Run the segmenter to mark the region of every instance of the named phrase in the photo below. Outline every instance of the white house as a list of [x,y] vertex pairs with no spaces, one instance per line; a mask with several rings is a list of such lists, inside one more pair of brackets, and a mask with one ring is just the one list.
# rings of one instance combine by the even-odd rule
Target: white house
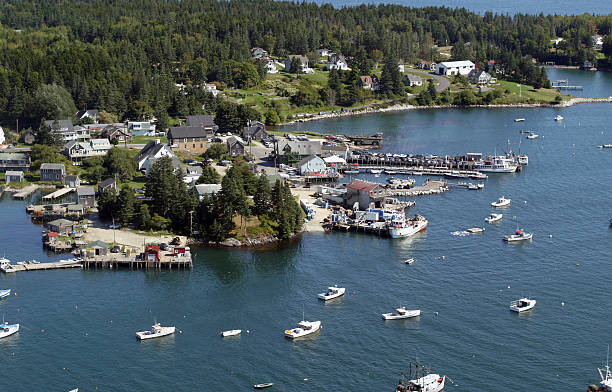
[[204,90],[210,93],[215,97],[218,95],[219,91],[218,92],[217,87],[215,84],[211,84],[207,83],[204,86]]
[[598,50],[601,50],[603,47],[603,37],[600,35],[596,35],[592,36],[593,47]]
[[301,175],[310,174],[315,174],[324,173],[326,168],[325,161],[317,155],[312,155],[304,158],[298,163],[298,167]]
[[399,60],[398,65],[398,69],[400,73],[404,73],[405,71],[405,65],[403,60]]
[[344,56],[339,54],[332,54],[330,57],[329,62],[326,64],[325,69],[328,70],[336,69],[339,70],[349,70],[349,69],[348,65]]
[[144,135],[150,133],[154,133],[155,131],[155,125],[148,121],[146,122],[137,122],[131,121],[129,122],[128,123],[128,130],[131,131],[132,135]]
[[155,139],[157,140],[148,142],[145,146],[134,159],[136,163],[138,170],[144,170],[148,173],[151,168],[156,160],[162,157],[167,156],[171,158],[175,158],[175,154],[174,154],[169,146],[165,144],[161,143],[159,139]]
[[494,78],[488,73],[482,70],[477,69],[473,69],[468,75],[468,79],[470,83],[481,85],[488,84],[496,82],[496,79]]
[[441,75],[467,75],[475,68],[475,64],[470,61],[454,61],[452,62],[442,62],[436,65],[436,74]]
[[274,74],[278,73],[278,70],[275,63],[272,59],[266,59],[264,65],[267,74]]
[[285,63],[285,71],[287,72],[291,72],[291,67],[292,63],[296,58],[298,62],[299,60],[300,68],[300,72],[303,73],[309,74],[311,73],[315,73],[313,69],[309,67],[309,61],[308,57],[299,55],[290,55],[286,58]]
[[409,87],[416,86],[422,86],[423,84],[422,78],[416,75],[409,74],[405,74],[403,78],[403,83],[407,86],[411,86]]
[[322,48],[317,50],[317,54],[322,57],[328,57],[330,54],[330,50],[325,48]]

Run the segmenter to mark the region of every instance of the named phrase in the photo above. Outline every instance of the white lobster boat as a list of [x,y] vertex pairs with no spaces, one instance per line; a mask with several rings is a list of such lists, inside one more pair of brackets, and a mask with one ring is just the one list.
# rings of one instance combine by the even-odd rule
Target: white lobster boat
[[531,240],[533,237],[533,233],[527,233],[519,229],[517,229],[514,234],[508,235],[503,237],[503,240],[507,242],[515,242],[520,241]]
[[395,313],[386,313],[382,314],[382,318],[385,320],[392,320],[405,319],[420,316],[420,310],[408,310],[404,307],[403,306],[401,307],[396,309]]
[[491,206],[496,207],[503,207],[507,206],[511,203],[511,199],[507,199],[502,196],[496,201],[491,203]]
[[403,238],[411,236],[417,233],[426,229],[428,224],[427,219],[420,215],[415,215],[415,218],[406,219],[404,215],[400,213],[400,215],[393,218],[390,225],[388,230],[389,234],[392,238]]
[[330,285],[325,293],[322,293],[318,294],[318,298],[325,301],[337,298],[344,295],[345,293],[346,288],[340,288],[336,286],[331,287]]
[[236,336],[241,334],[242,330],[238,329],[234,330],[230,330],[221,332],[221,336],[224,337]]
[[175,326],[164,327],[157,323],[152,326],[151,330],[144,331],[138,332],[136,334],[139,340],[146,340],[166,336],[175,333]]
[[501,220],[503,216],[503,214],[493,213],[492,212],[488,218],[485,218],[485,221],[489,223],[493,223]]
[[19,331],[20,325],[18,324],[8,324],[3,321],[0,325],[0,339],[3,338],[7,337],[16,333]]
[[297,327],[290,330],[285,330],[285,337],[292,339],[303,337],[318,331],[321,327],[321,321],[314,321],[312,322],[303,320],[298,323]]
[[446,376],[442,376],[434,373],[426,373],[425,367],[420,367],[416,364],[413,371],[412,363],[411,363],[408,377],[410,378],[408,382],[404,382],[404,374],[402,374],[402,378],[399,382],[394,392],[442,392],[444,389]]
[[536,300],[531,299],[527,298],[521,298],[521,299],[514,301],[511,302],[510,306],[510,310],[516,312],[522,312],[530,310],[534,308],[536,304]]

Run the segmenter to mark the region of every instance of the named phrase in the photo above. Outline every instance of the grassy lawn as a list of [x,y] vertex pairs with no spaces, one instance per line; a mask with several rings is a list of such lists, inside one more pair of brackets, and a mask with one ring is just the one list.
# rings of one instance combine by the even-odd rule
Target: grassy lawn
[[161,143],[167,143],[167,137],[165,136],[161,137],[155,136],[133,136],[132,141],[128,144],[145,144],[149,142],[150,141],[154,141],[158,139],[159,139]]
[[527,85],[522,85],[519,87],[516,82],[500,81],[498,86],[494,87],[497,89],[501,89],[502,91],[509,90],[510,94],[504,96],[504,103],[536,102],[554,102],[556,96],[561,95],[564,101],[568,100],[570,96],[561,94],[555,89],[536,89]]

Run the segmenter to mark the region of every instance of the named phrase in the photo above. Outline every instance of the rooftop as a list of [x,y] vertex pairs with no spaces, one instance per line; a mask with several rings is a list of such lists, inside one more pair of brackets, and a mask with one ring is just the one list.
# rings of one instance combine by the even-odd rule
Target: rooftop
[[352,189],[360,191],[371,192],[375,190],[376,188],[380,186],[380,184],[372,182],[361,180],[356,179],[346,186],[347,189]]
[[185,138],[199,138],[206,137],[206,131],[201,124],[196,126],[171,127],[169,133],[169,137],[173,139],[176,138],[180,139]]

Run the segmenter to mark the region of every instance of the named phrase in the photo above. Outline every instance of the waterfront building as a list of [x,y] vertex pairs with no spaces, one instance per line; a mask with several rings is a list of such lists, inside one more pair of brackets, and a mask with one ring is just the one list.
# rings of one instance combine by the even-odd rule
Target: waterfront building
[[475,64],[470,61],[455,61],[451,62],[443,62],[436,65],[436,74],[441,75],[445,75],[449,76],[454,75],[467,75],[475,68]]
[[63,184],[64,177],[66,173],[65,165],[56,163],[43,163],[40,168],[40,181],[57,182],[62,182]]
[[94,207],[95,203],[95,190],[93,186],[78,186],[77,189],[77,199],[79,204],[85,207]]
[[380,207],[384,201],[385,195],[385,190],[381,184],[356,179],[346,186],[347,191],[345,195],[345,206],[348,208],[352,208],[356,203],[361,210],[368,209],[372,203],[376,207]]
[[298,167],[301,175],[312,174],[319,174],[324,173],[326,169],[326,165],[324,160],[320,157],[316,155],[312,155],[304,158],[298,163]]
[[74,230],[75,222],[65,219],[58,219],[49,222],[47,224],[49,231],[61,234],[65,234],[72,233]]

